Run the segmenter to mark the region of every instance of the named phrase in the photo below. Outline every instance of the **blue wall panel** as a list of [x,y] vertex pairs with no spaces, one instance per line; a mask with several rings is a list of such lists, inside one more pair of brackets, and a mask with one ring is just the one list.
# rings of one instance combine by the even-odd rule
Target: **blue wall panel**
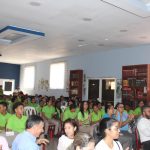
[[12,64],[4,63],[0,63],[0,78],[5,79],[14,79],[15,81],[15,88],[18,87],[19,87],[20,77],[20,65]]

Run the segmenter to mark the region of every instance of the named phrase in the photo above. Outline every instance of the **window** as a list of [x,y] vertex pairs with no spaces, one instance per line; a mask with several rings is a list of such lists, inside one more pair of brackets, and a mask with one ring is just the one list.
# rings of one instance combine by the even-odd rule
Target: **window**
[[61,63],[51,64],[50,67],[50,89],[64,89],[64,84],[65,70],[65,63],[63,62]]
[[25,67],[24,70],[24,77],[23,82],[24,88],[29,89],[33,89],[34,88],[35,74],[35,67],[33,66],[27,66],[29,67]]

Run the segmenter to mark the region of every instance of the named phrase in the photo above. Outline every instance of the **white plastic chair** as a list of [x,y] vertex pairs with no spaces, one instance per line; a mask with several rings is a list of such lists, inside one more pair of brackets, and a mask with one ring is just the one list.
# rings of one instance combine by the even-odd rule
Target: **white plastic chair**
[[27,117],[32,115],[36,115],[37,113],[34,107],[29,106],[25,106],[27,107],[24,107],[24,113]]

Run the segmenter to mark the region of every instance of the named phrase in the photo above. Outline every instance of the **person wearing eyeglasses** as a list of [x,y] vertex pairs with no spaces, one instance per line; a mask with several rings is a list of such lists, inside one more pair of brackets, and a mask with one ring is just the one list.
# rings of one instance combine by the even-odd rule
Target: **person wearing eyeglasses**
[[129,123],[134,119],[134,115],[130,114],[132,115],[128,115],[127,112],[124,111],[124,107],[123,103],[117,103],[116,107],[115,107],[116,109],[115,116],[116,120],[119,122],[120,132],[121,137],[120,135],[119,140],[123,146],[124,149],[128,147],[130,147],[131,150],[132,148],[133,146],[134,148],[134,141],[133,143],[134,138],[132,134],[128,132],[129,130]]
[[[99,141],[95,148],[95,150],[123,150],[122,146],[120,142],[116,140],[117,138],[118,140],[120,131],[119,126],[119,122],[116,120],[112,118],[104,118],[100,121],[99,126],[99,132],[100,136]],[[125,149],[128,150],[128,149],[129,148]]]

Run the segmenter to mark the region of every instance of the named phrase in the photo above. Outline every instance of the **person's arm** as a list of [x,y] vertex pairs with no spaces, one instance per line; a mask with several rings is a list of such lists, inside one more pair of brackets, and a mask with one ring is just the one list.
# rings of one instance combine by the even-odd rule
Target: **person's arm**
[[0,150],[10,150],[8,144],[7,140],[3,137],[0,137],[0,140],[2,144],[0,146]]
[[[120,114],[120,120],[118,119],[120,128],[126,125],[132,120],[133,120],[134,116],[133,118],[133,115],[129,115],[125,121],[121,120],[123,119],[123,115],[122,117],[123,114],[124,113]],[[117,112],[115,113],[117,114],[116,118],[118,118],[118,117],[119,113]]]
[[46,120],[48,120],[48,118],[46,117],[44,112],[42,112],[42,118]]

